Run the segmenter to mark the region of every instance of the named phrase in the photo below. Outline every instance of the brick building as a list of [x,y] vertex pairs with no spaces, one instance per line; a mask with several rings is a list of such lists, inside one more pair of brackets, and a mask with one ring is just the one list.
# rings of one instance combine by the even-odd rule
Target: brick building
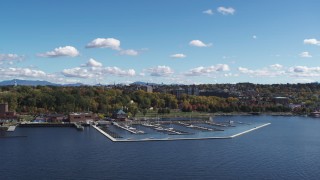
[[0,119],[15,119],[16,117],[16,113],[13,111],[9,111],[8,104],[9,103],[1,103],[0,106]]
[[88,112],[86,113],[70,113],[68,117],[69,121],[72,122],[81,122],[92,121],[96,118],[95,114],[91,113],[92,112]]

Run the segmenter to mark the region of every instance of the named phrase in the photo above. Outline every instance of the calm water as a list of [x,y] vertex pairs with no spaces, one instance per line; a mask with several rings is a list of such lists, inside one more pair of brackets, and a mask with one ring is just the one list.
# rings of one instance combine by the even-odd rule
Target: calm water
[[84,132],[80,132],[72,128],[17,128],[14,134],[19,135],[27,135],[27,138],[0,138],[0,179],[7,179],[320,179],[320,119],[301,117],[244,116],[246,117],[232,116],[234,117],[215,117],[219,119],[230,119],[240,121],[272,122],[272,124],[234,139],[216,140],[197,140],[129,143],[114,143],[92,128],[86,128]]

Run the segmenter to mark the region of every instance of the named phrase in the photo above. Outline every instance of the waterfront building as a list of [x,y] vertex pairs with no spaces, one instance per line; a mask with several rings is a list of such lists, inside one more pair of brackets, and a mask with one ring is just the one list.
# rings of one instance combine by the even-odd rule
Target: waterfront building
[[117,120],[123,121],[127,119],[128,117],[127,113],[126,113],[121,109],[119,110],[118,110],[114,112],[112,117]]
[[0,104],[0,119],[15,119],[16,117],[16,113],[13,111],[9,111],[9,108],[8,103],[4,103]]
[[87,112],[83,113],[83,112],[81,113],[70,113],[68,117],[69,121],[72,122],[81,122],[92,121],[96,118],[95,114],[94,114],[91,112]]
[[47,122],[59,123],[63,122],[67,120],[67,117],[65,115],[61,114],[47,114],[45,117]]

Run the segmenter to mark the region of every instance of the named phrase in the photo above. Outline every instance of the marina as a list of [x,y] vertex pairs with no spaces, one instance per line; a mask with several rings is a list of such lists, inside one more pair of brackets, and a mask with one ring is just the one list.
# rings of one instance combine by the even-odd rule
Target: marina
[[[185,140],[194,140],[217,139],[231,139],[258,129],[270,125],[270,123],[261,123],[225,122],[218,122],[206,121],[200,120],[202,121],[164,121],[142,122],[113,122],[112,124],[105,126],[99,126],[93,125],[94,128],[105,136],[113,142],[131,142],[154,141],[162,141]],[[216,126],[220,128],[216,128]]]

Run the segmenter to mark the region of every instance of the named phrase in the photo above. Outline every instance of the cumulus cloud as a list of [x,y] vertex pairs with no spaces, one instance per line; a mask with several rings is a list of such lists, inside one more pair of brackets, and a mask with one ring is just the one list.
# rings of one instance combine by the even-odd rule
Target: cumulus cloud
[[320,45],[320,41],[316,39],[312,38],[314,39],[304,39],[304,44],[316,45]]
[[307,52],[303,52],[299,54],[300,57],[305,58],[310,58],[313,56],[309,54],[311,53]]
[[189,42],[190,47],[191,46],[200,47],[208,47],[212,45],[211,43],[206,44],[199,40],[193,40]]
[[147,71],[149,72],[151,76],[160,76],[158,77],[168,76],[174,73],[174,72],[170,67],[166,66],[156,66],[158,67],[153,67],[148,69]]
[[49,51],[44,53],[38,54],[38,56],[43,57],[57,57],[66,56],[75,57],[79,55],[79,52],[75,47],[71,46],[67,46],[63,47],[60,47],[56,48],[52,51]]
[[283,76],[290,77],[298,78],[303,77],[320,77],[320,67],[316,67],[298,66],[288,67],[284,67],[281,65],[275,64],[265,68],[259,69],[254,70],[243,67],[239,67],[238,70],[241,74],[245,74],[250,76],[251,77],[285,77]]
[[169,57],[173,58],[185,58],[187,56],[184,54],[174,54]]
[[199,76],[204,75],[215,72],[221,72],[230,71],[230,69],[228,65],[226,64],[216,64],[218,65],[206,67],[202,67],[202,66],[189,70],[190,71],[185,74],[188,76]]
[[273,65],[269,66],[269,68],[265,68],[261,69],[253,70],[243,67],[239,67],[238,70],[240,73],[249,75],[251,77],[276,77],[285,75],[285,71],[281,70],[282,66],[278,64]]
[[127,55],[132,56],[136,56],[140,53],[138,51],[131,49],[127,49],[129,50],[122,50],[120,51],[120,55]]
[[92,58],[88,59],[90,60],[85,64],[85,66],[90,67],[102,67],[103,66],[101,62],[99,62],[96,60]]
[[218,12],[224,15],[229,15],[229,14],[233,15],[235,13],[235,9],[231,7],[228,8],[224,7],[218,7],[217,10]]
[[120,45],[120,40],[113,38],[96,38],[86,45],[86,48],[110,48],[116,50],[121,50]]
[[213,15],[214,14],[212,10],[210,9],[203,11],[204,14]]
[[77,67],[69,69],[64,69],[61,73],[66,77],[71,77],[87,79],[90,78],[100,78],[100,79],[106,76],[106,75],[110,75],[121,76],[121,77],[126,76],[135,76],[136,74],[135,70],[133,69],[123,70],[117,67],[103,67],[103,65],[99,62],[93,59],[90,59],[87,63],[81,67]]
[[9,68],[3,69],[5,68],[0,68],[0,76],[3,77],[23,77],[38,78],[42,78],[47,76],[48,75],[44,72],[40,70],[38,70],[27,68]]
[[77,68],[65,69],[63,70],[62,73],[64,76],[69,77],[84,78],[90,78],[94,76],[95,75],[87,70],[87,69],[79,67],[75,67]]
[[274,65],[270,65],[270,68],[275,70],[279,70],[283,68],[283,66],[279,64],[272,64]]
[[10,61],[19,60],[23,60],[24,58],[24,56],[22,56],[15,54],[0,54],[0,61]]
[[320,67],[315,67],[299,66],[293,66],[295,67],[290,67],[288,71],[289,74],[290,72],[290,76],[297,77],[320,77]]
[[117,67],[107,67],[103,69],[103,72],[106,73],[119,76],[135,76],[135,74],[136,74],[134,69],[130,69],[126,71],[127,70],[123,70]]

